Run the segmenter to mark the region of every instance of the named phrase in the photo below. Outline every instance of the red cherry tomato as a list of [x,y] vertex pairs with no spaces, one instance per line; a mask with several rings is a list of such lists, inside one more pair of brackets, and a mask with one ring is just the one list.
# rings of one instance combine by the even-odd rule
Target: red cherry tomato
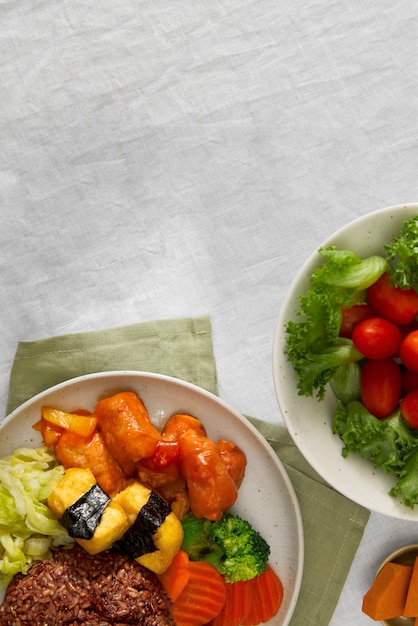
[[157,442],[156,448],[152,455],[144,460],[148,462],[148,466],[154,469],[159,470],[166,468],[171,463],[179,461],[180,446],[178,441],[168,441],[162,440]]
[[418,294],[412,289],[405,290],[390,284],[390,278],[388,273],[385,273],[372,285],[367,290],[367,298],[369,303],[379,316],[381,316],[397,324],[403,325],[412,322],[418,313]]
[[353,329],[357,324],[365,319],[372,317],[376,315],[371,306],[367,304],[360,304],[358,305],[354,305],[350,307],[341,306],[342,314],[342,319],[339,333],[340,337],[351,338]]
[[397,354],[402,338],[401,332],[397,326],[388,320],[380,317],[372,317],[358,323],[355,327],[352,334],[352,340],[356,348],[366,357],[370,359],[383,359]]
[[418,429],[418,388],[417,390],[412,391],[403,397],[400,404],[400,409],[402,416],[407,423],[411,428]]
[[408,369],[404,369],[402,373],[402,389],[404,396],[411,391],[418,389],[418,372],[415,372]]
[[414,372],[418,372],[418,330],[414,330],[404,337],[401,342],[399,349],[399,355],[405,367],[410,370]]
[[379,418],[386,417],[395,410],[401,397],[402,383],[401,371],[399,365],[391,358],[387,358],[380,360],[367,360],[362,367],[361,378],[361,398],[364,405],[371,414]]

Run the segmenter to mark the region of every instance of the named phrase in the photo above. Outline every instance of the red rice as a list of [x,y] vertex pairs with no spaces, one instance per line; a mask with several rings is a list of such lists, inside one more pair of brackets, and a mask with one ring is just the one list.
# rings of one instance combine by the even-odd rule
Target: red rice
[[4,601],[0,608],[0,626],[9,626],[102,626],[112,625],[117,626],[135,625],[148,626],[174,626],[174,622],[170,615],[170,602],[156,575],[125,555],[109,551],[92,556],[76,545],[70,549],[61,549],[56,551],[51,559],[34,563],[26,575],[17,574],[8,587]]

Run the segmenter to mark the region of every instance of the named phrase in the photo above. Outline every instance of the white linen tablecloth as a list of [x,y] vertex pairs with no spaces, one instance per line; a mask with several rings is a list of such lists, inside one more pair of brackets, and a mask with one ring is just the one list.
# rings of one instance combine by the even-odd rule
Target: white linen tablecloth
[[[274,392],[272,376],[272,343],[277,317],[288,288],[300,265],[324,239],[353,218],[386,206],[417,201],[418,7],[414,0],[369,2],[240,0],[184,1],[120,0],[98,2],[35,0],[1,0],[0,5],[0,254],[1,340],[0,383],[2,403],[5,407],[10,369],[17,343],[69,332],[82,332],[155,319],[211,315],[221,397],[240,411],[267,421],[283,423]],[[418,539],[415,525],[372,514],[330,626],[367,626],[373,623],[361,611],[361,601],[380,559],[395,547]]]

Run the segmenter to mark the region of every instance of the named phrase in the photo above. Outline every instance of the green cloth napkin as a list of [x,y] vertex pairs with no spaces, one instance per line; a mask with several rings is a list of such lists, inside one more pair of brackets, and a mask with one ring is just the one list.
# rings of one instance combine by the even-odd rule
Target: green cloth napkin
[[[76,376],[94,372],[114,370],[139,370],[169,375],[188,381],[216,394],[218,390],[210,320],[207,316],[197,318],[156,321],[100,331],[72,334],[18,344],[11,372],[7,409],[8,413],[34,395],[53,385]],[[305,538],[305,564],[300,595],[290,626],[327,626],[332,616],[370,513],[339,494],[320,478],[301,455],[284,427],[248,417],[272,446],[285,466],[298,498],[303,521]]]

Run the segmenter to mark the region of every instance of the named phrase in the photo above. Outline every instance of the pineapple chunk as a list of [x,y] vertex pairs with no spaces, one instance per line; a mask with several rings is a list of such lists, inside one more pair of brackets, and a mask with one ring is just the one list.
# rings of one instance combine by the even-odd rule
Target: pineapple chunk
[[95,430],[97,423],[97,418],[93,416],[80,415],[75,413],[70,413],[44,406],[41,411],[41,415],[44,420],[53,426],[72,432],[82,437],[89,437]]

